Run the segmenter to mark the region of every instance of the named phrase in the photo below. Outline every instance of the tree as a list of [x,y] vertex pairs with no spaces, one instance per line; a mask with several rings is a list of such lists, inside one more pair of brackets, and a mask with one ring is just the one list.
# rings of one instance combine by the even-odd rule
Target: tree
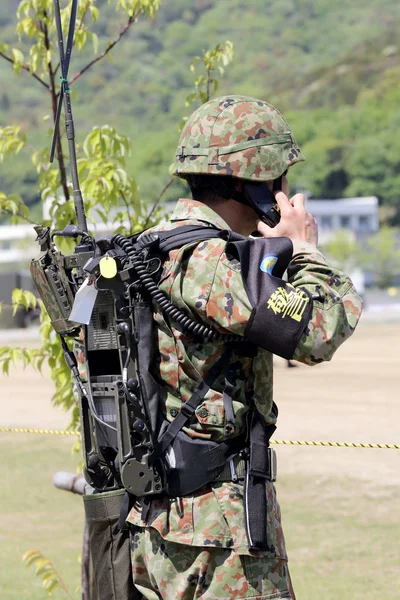
[[342,229],[335,232],[334,236],[329,239],[323,246],[323,250],[331,262],[337,267],[347,272],[351,273],[351,271],[363,264],[363,258],[362,250],[352,231]]
[[366,251],[363,256],[363,264],[365,269],[373,275],[377,285],[383,289],[387,288],[393,285],[400,272],[400,241],[397,229],[386,226],[384,226],[375,234],[368,239]]
[[[80,182],[89,223],[98,217],[104,222],[108,222],[108,213],[113,210],[116,230],[130,233],[140,230],[147,219],[144,206],[139,197],[136,181],[126,173],[125,162],[131,146],[129,139],[108,125],[94,126],[83,143],[78,159]],[[19,48],[1,44],[0,56],[10,64],[15,74],[21,76],[31,76],[44,93],[43,105],[47,102],[55,121],[59,96],[57,81],[60,71],[58,52],[55,43],[54,9],[52,0],[21,0],[17,12],[17,32],[21,40],[28,40],[30,44],[28,59]],[[32,149],[28,144],[27,138],[19,124],[0,128],[0,161],[24,151],[29,151],[38,174],[38,188],[42,201],[49,200],[51,221],[43,223],[58,229],[75,220],[74,206],[71,197],[71,183],[66,162],[65,137],[60,126],[56,142],[56,166],[49,163],[47,146],[44,150]],[[59,338],[55,336],[48,318],[42,310],[41,338],[43,343],[40,349],[31,351],[23,348],[0,348],[0,354],[3,370],[7,374],[10,363],[19,359],[25,364],[31,364],[40,370],[44,361],[48,363],[55,386],[54,404],[73,410],[71,427],[77,427],[79,417],[71,387],[71,374],[63,359],[63,352]],[[98,54],[69,79],[69,87],[107,56],[140,17],[145,16],[152,18],[159,8],[160,0],[117,0],[116,7],[126,18],[125,24],[103,51]],[[94,0],[82,0],[78,5],[74,46],[77,51],[82,51],[90,39],[97,52],[97,39],[87,21],[95,22],[100,16]],[[0,211],[11,217],[13,222],[23,219],[29,219],[29,211],[20,196],[0,193]],[[20,306],[30,307],[37,302],[33,294],[16,290],[13,296],[14,311]],[[61,10],[61,19],[65,38],[67,33],[71,4],[70,0]],[[63,241],[63,250],[70,249]]]

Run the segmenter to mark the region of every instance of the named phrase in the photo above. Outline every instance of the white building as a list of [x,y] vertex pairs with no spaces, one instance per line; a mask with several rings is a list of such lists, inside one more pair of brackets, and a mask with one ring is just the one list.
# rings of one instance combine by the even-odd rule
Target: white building
[[306,208],[316,219],[318,223],[320,239],[322,242],[338,229],[349,229],[356,235],[364,235],[370,233],[375,233],[379,229],[378,206],[378,201],[377,197],[361,197],[357,198],[349,198],[333,200],[306,199]]

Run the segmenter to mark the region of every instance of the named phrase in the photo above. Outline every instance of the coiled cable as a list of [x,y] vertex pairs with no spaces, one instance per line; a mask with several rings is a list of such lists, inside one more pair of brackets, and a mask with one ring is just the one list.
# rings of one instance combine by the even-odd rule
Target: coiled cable
[[234,334],[224,334],[202,323],[197,322],[189,317],[179,308],[173,305],[164,293],[160,290],[152,277],[148,272],[140,250],[138,250],[130,240],[119,234],[112,237],[112,242],[123,250],[131,260],[136,273],[143,287],[149,294],[152,300],[160,309],[163,315],[176,322],[185,332],[201,338],[205,341],[223,341],[227,343],[238,342],[242,342],[246,339],[242,336]]

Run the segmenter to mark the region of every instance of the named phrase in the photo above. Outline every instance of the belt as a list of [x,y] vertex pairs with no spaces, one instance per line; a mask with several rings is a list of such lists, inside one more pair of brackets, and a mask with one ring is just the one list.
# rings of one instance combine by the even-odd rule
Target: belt
[[224,467],[222,471],[218,476],[212,480],[216,482],[229,481],[235,481],[238,479],[244,479],[245,476],[246,464],[245,460],[236,455],[235,457],[227,462]]

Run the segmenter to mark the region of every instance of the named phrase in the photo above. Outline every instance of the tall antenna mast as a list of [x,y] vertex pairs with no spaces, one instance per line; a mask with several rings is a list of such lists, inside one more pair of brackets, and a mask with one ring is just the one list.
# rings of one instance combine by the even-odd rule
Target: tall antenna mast
[[72,3],[68,34],[66,51],[64,55],[64,45],[59,0],[53,0],[60,59],[62,87],[61,87],[54,128],[50,157],[50,162],[53,162],[56,142],[57,141],[62,104],[64,103],[65,113],[66,135],[67,135],[73,191],[73,196],[78,228],[83,232],[87,232],[87,224],[83,200],[79,183],[76,154],[74,126],[71,105],[70,90],[68,84],[68,73],[73,42],[77,12],[78,0],[73,0]]

